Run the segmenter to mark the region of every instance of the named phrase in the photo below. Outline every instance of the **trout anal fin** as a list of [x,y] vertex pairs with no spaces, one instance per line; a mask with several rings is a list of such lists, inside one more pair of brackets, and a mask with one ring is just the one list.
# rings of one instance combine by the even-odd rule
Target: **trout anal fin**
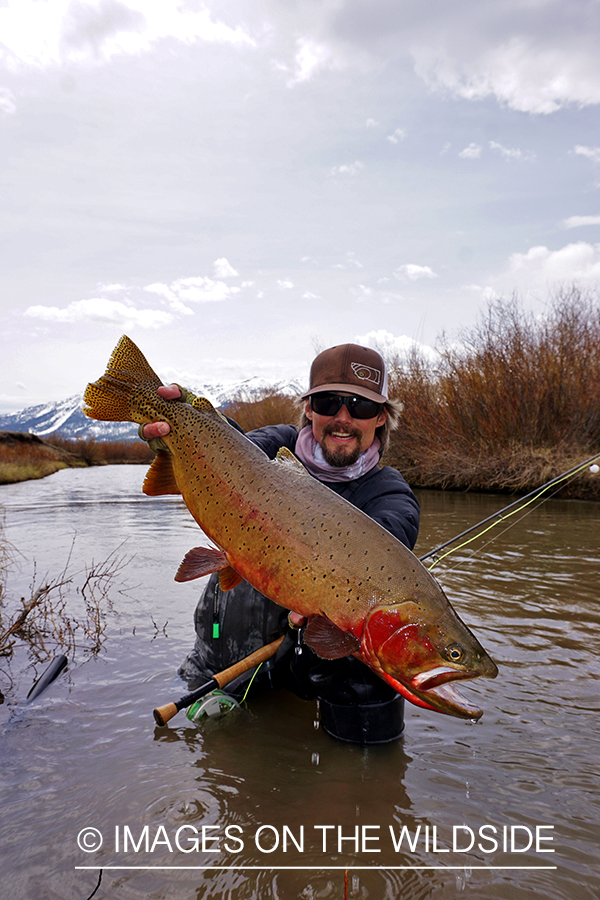
[[300,475],[309,475],[307,470],[294,454],[286,447],[281,447],[277,453],[274,461],[284,466]]
[[175,582],[186,582],[218,571],[220,587],[224,591],[232,589],[244,579],[230,566],[225,553],[221,550],[204,547],[198,547],[188,551],[175,576]]
[[326,659],[335,659],[350,655],[360,650],[360,642],[351,632],[343,630],[325,616],[317,616],[310,619],[309,623],[304,632],[304,642],[320,657]]
[[158,496],[168,494],[182,494],[178,486],[173,468],[172,456],[169,451],[159,450],[146,475],[143,486],[143,491],[146,495],[153,496]]
[[222,591],[228,591],[232,589],[242,582],[243,578],[230,566],[227,567],[219,571],[219,586]]

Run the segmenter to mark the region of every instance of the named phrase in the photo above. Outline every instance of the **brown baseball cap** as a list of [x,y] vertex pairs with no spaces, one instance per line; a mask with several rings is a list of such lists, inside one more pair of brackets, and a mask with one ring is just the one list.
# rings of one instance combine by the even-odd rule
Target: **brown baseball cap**
[[321,352],[313,361],[310,372],[310,389],[302,395],[303,400],[315,393],[327,392],[350,392],[383,404],[388,400],[387,372],[384,361],[377,351],[354,344],[343,344]]

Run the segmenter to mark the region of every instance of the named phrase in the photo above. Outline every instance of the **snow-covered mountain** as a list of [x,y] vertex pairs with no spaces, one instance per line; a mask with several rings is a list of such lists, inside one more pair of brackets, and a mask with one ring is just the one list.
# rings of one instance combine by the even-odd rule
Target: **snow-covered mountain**
[[[137,425],[129,423],[96,421],[88,418],[82,413],[83,401],[83,393],[72,396],[64,400],[30,407],[13,414],[0,415],[0,431],[27,432],[42,436],[47,436],[55,432],[66,438],[94,438],[98,440],[127,440],[137,437]],[[267,388],[272,388],[287,395],[299,395],[306,387],[298,382],[291,382],[271,384],[258,376],[241,382],[193,386],[189,387],[195,394],[207,397],[216,407],[225,409],[234,397],[239,394],[249,395]]]

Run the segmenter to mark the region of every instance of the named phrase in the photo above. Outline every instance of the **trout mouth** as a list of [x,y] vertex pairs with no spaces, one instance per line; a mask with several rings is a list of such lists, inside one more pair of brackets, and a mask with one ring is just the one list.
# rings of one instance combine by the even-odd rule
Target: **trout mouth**
[[483,715],[483,710],[468,700],[455,688],[449,683],[445,683],[429,689],[423,692],[423,696],[430,699],[432,707],[439,711],[445,712],[452,710],[454,715],[465,718],[477,720]]
[[477,720],[482,716],[483,712],[479,707],[472,703],[450,683],[457,680],[473,679],[480,676],[480,672],[466,671],[460,671],[444,666],[439,666],[425,672],[420,673],[413,678],[410,684],[403,683],[383,671],[379,672],[381,677],[412,703],[420,707],[466,719]]
[[432,689],[456,680],[472,679],[478,677],[478,673],[467,670],[461,671],[448,666],[439,666],[427,671],[419,673],[412,678],[411,683],[414,688],[421,692],[425,692]]

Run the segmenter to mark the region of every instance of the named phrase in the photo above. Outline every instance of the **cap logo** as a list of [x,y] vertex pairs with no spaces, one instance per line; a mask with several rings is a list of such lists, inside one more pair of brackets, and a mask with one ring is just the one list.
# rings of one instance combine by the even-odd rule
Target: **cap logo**
[[351,368],[354,374],[358,379],[378,385],[381,383],[381,374],[380,370],[359,363],[351,362]]

